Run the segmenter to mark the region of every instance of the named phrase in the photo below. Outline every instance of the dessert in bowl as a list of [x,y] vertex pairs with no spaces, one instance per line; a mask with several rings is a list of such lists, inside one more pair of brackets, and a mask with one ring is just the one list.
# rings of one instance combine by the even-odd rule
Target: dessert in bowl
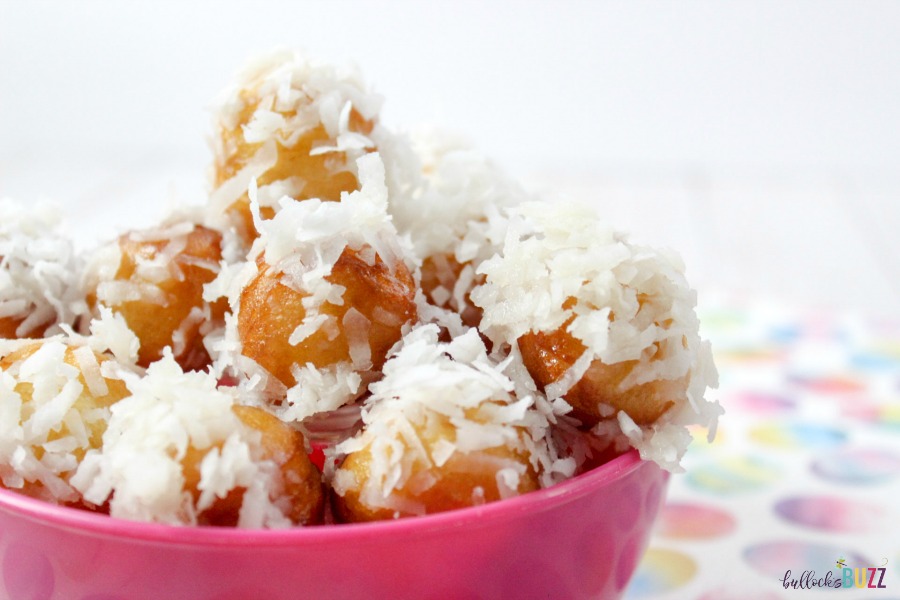
[[215,123],[212,189],[206,202],[179,210],[152,226],[127,232],[83,257],[56,230],[55,217],[3,201],[0,369],[0,471],[5,585],[11,596],[134,597],[148,589],[168,597],[397,596],[401,585],[416,597],[616,596],[625,588],[658,510],[668,472],[677,470],[695,424],[713,429],[720,408],[703,397],[716,380],[708,344],[700,338],[694,297],[676,255],[630,242],[588,206],[532,199],[479,153],[432,132],[412,138],[393,133],[379,121],[380,102],[357,75],[288,51],[252,63],[220,98]]

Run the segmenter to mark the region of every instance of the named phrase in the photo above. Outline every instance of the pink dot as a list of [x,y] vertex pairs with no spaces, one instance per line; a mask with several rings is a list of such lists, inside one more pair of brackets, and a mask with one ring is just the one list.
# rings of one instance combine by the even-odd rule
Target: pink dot
[[796,401],[786,396],[764,392],[752,391],[744,391],[734,394],[723,400],[723,404],[730,408],[738,409],[744,412],[756,413],[762,415],[768,415],[787,412],[793,410],[796,406]]
[[798,375],[790,378],[791,382],[802,387],[814,392],[824,394],[844,394],[864,391],[865,387],[862,381],[857,378],[850,375],[843,376],[841,375],[813,376]]
[[783,500],[775,505],[775,513],[789,521],[799,525],[826,531],[860,534],[877,532],[883,529],[887,517],[884,510],[881,506],[864,503],[844,498],[822,496],[820,497],[796,497]]
[[666,505],[657,524],[658,528],[657,532],[660,536],[675,539],[711,539],[725,536],[733,532],[736,525],[736,521],[733,515],[725,510],[697,504],[679,503]]

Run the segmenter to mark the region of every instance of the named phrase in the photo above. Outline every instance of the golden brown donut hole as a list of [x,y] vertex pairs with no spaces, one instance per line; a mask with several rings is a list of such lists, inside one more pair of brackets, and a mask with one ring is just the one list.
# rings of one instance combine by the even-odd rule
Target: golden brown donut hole
[[[455,451],[440,467],[430,461],[416,460],[412,466],[410,475],[405,484],[390,493],[393,498],[419,505],[425,515],[478,505],[502,499],[497,477],[498,470],[514,465],[525,470],[514,493],[521,494],[539,489],[539,481],[527,458],[505,445],[466,453]],[[372,453],[369,446],[346,456],[339,469],[351,475],[355,484],[334,497],[335,513],[339,519],[346,522],[360,522],[417,516],[419,512],[406,512],[369,504],[360,490],[366,486],[371,476]],[[456,430],[444,416],[436,416],[416,428],[416,433],[424,448],[431,449],[441,440],[453,442],[456,438]]]
[[[222,234],[197,224],[186,236],[185,247],[172,257],[168,275],[160,281],[148,281],[141,276],[138,266],[140,262],[152,260],[165,250],[169,240],[143,240],[140,236],[125,234],[118,239],[121,258],[113,280],[138,285],[152,284],[158,287],[165,299],[163,305],[145,298],[108,304],[111,309],[122,316],[140,341],[138,364],[145,367],[161,358],[165,347],[180,348],[174,358],[186,370],[200,370],[211,362],[203,343],[202,327],[208,320],[189,318],[193,309],[208,310],[209,321],[216,324],[222,323],[228,302],[224,299],[207,306],[203,299],[203,286],[217,276],[222,254]],[[89,304],[96,305],[98,292],[93,290],[88,293]],[[181,337],[181,343],[176,343],[176,335]]]
[[392,269],[378,256],[371,265],[357,251],[347,248],[336,262],[327,281],[344,287],[343,304],[323,303],[318,312],[333,317],[339,333],[333,338],[321,328],[294,346],[288,340],[307,315],[302,300],[307,295],[284,284],[283,275],[277,268],[264,264],[258,273],[241,292],[238,318],[238,331],[244,354],[255,361],[287,386],[295,384],[292,366],[309,364],[322,368],[351,359],[349,343],[342,319],[352,307],[369,320],[368,338],[373,370],[380,370],[390,348],[400,339],[404,325],[415,318],[417,311],[415,303],[415,284],[409,270],[399,260]]
[[[287,499],[291,508],[287,514],[293,524],[308,525],[322,523],[324,500],[321,475],[307,455],[303,435],[268,412],[258,407],[235,405],[231,409],[244,425],[261,434],[262,460],[272,460],[280,471],[280,489],[272,490],[272,496]],[[246,488],[235,488],[222,498],[218,498],[211,506],[198,515],[198,523],[202,525],[223,526],[237,526]],[[200,465],[209,448],[202,451],[189,447],[182,461],[186,489],[190,490],[195,500],[199,497]]]
[[[687,377],[675,380],[657,380],[624,388],[620,384],[636,369],[641,368],[642,362],[634,359],[608,365],[596,358],[582,377],[563,397],[573,406],[575,415],[588,425],[593,425],[605,417],[601,404],[626,413],[639,425],[650,425],[686,396]],[[517,339],[525,367],[540,389],[560,379],[585,351],[587,347],[565,330],[571,320],[556,330],[549,332],[528,332]]]

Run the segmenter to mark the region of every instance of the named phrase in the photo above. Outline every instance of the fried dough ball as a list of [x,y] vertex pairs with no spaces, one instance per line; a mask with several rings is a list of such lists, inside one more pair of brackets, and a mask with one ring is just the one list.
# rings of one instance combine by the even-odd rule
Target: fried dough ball
[[[386,496],[379,494],[378,483],[371,480],[377,471],[370,446],[349,454],[339,467],[342,494],[335,497],[336,516],[342,521],[353,522],[384,520],[429,514],[479,505],[536,490],[540,487],[537,476],[526,457],[505,446],[493,447],[466,453],[454,452],[442,463],[440,453],[456,442],[457,431],[447,418],[439,415],[431,415],[425,423],[415,428],[415,439],[409,441],[402,435],[390,441],[395,452],[414,457],[404,467],[404,482],[395,487]],[[511,487],[503,478],[503,472],[511,474]],[[477,419],[477,412],[469,418]]]
[[[587,427],[618,422],[622,434],[632,432],[632,442],[641,444],[644,429],[649,437],[653,432],[645,426],[670,424],[674,427],[707,421],[714,412],[702,399],[708,383],[715,383],[708,345],[699,338],[699,321],[695,312],[696,296],[687,284],[679,258],[671,253],[631,244],[584,205],[556,205],[534,202],[517,206],[501,252],[479,266],[487,280],[472,293],[473,301],[484,309],[482,327],[494,343],[517,347],[529,375],[550,400],[563,397]],[[610,428],[598,428],[597,432],[613,432]]]
[[391,267],[369,249],[365,253],[348,247],[342,253],[325,279],[333,286],[344,288],[338,304],[332,297],[317,309],[326,321],[298,343],[291,343],[294,333],[307,317],[307,303],[310,296],[290,286],[285,273],[263,261],[258,273],[241,292],[237,326],[244,354],[255,361],[288,387],[297,383],[293,371],[295,365],[323,368],[342,362],[350,362],[358,370],[379,370],[384,363],[388,350],[401,338],[403,326],[415,319],[416,313],[414,280],[405,265],[398,261]]
[[366,521],[406,517],[475,506],[541,488],[538,466],[552,463],[547,433],[549,426],[544,416],[532,408],[532,398],[516,399],[510,391],[514,385],[488,357],[478,332],[472,329],[448,342],[439,342],[440,329],[435,325],[423,325],[405,335],[402,347],[385,365],[383,379],[370,386],[371,395],[363,408],[363,430],[336,447],[345,457],[332,478],[336,515],[344,521]]
[[87,452],[72,483],[89,503],[108,505],[112,517],[175,524],[207,524],[257,528],[290,526],[300,523],[316,523],[321,519],[322,495],[320,474],[308,459],[303,436],[262,409],[240,406],[238,389],[218,386],[216,375],[206,371],[183,371],[167,349],[162,359],[150,365],[144,374],[134,374],[125,379],[131,395],[115,404],[100,448]]
[[[323,515],[324,497],[320,474],[307,455],[303,435],[263,409],[251,406],[235,405],[232,410],[246,427],[260,434],[262,450],[258,460],[269,460],[276,464],[281,475],[278,480],[280,488],[273,493],[287,504],[286,515],[294,525],[308,525],[320,523]],[[218,526],[237,526],[246,488],[239,487],[231,490],[223,497],[214,499],[213,504],[198,514],[198,524]],[[182,461],[185,475],[185,488],[191,491],[196,502],[200,497],[201,462],[210,450],[200,451],[193,447],[189,447]]]
[[211,362],[203,343],[204,334],[210,329],[221,324],[227,308],[227,301],[223,299],[211,304],[203,300],[203,286],[217,277],[222,257],[222,234],[206,227],[185,222],[162,229],[128,233],[120,237],[107,256],[102,256],[90,274],[88,300],[91,305],[103,304],[121,315],[140,341],[138,364],[145,367],[162,357],[164,348],[171,347],[179,364],[186,369],[202,369]]
[[81,269],[71,241],[60,234],[59,211],[50,205],[39,203],[28,206],[0,197],[0,339],[37,338],[60,331],[58,324],[72,325],[76,312],[83,310],[79,305],[83,300],[78,294],[77,275]]
[[[583,376],[565,393],[565,398],[575,411],[574,415],[584,422],[592,424],[621,410],[628,414],[637,425],[651,425],[678,402],[685,399],[689,380],[687,376],[673,380],[661,379],[630,385],[623,385],[629,377],[646,365],[646,361],[632,360],[609,364],[594,359]],[[560,380],[588,348],[565,330],[571,320],[562,327],[549,333],[530,332],[520,337],[518,343],[524,364],[537,385],[543,391],[549,385]],[[647,350],[648,360],[660,348],[653,346],[654,350]]]
[[2,424],[3,429],[16,435],[4,436],[1,467],[3,485],[52,502],[78,505],[80,497],[68,483],[87,451],[100,447],[109,417],[109,407],[128,395],[128,390],[122,380],[104,372],[103,365],[112,359],[85,346],[72,345],[56,338],[24,344],[0,359],[0,382],[5,410],[18,411],[18,418]]
[[461,141],[442,132],[429,131],[413,136],[413,147],[421,159],[421,178],[413,185],[415,192],[407,194],[393,194],[390,200],[393,218],[399,232],[408,236],[421,263],[421,285],[426,298],[430,303],[460,314],[464,325],[476,328],[480,322],[482,310],[470,301],[470,291],[484,280],[476,271],[480,263],[498,251],[505,232],[504,209],[523,200],[525,192],[487,158]]
[[[342,193],[358,189],[359,185],[355,171],[355,160],[364,153],[377,150],[370,138],[377,115],[377,101],[369,97],[355,77],[312,62],[297,54],[284,53],[270,56],[242,74],[234,89],[227,94],[216,123],[213,184],[223,194],[238,194],[237,199],[225,198],[223,207],[247,242],[257,236],[246,187],[253,177],[260,190],[260,216],[265,219],[271,218],[276,210],[275,201],[286,194],[297,200],[315,198],[339,202]],[[266,186],[271,186],[272,194],[265,194]]]

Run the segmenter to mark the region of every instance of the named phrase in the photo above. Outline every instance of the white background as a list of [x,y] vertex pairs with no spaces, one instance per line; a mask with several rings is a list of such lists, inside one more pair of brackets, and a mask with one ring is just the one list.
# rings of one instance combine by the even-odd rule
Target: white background
[[488,3],[362,2],[35,2],[0,0],[0,194],[28,201],[47,196],[62,205],[83,244],[161,216],[171,201],[202,201],[208,164],[209,102],[250,55],[278,46],[301,47],[325,59],[356,62],[386,101],[383,121],[397,129],[432,122],[462,133],[535,190],[551,196],[589,198],[638,241],[674,247],[685,256],[689,276],[703,295],[723,290],[811,307],[832,307],[895,317],[900,297],[900,2],[498,2]]

